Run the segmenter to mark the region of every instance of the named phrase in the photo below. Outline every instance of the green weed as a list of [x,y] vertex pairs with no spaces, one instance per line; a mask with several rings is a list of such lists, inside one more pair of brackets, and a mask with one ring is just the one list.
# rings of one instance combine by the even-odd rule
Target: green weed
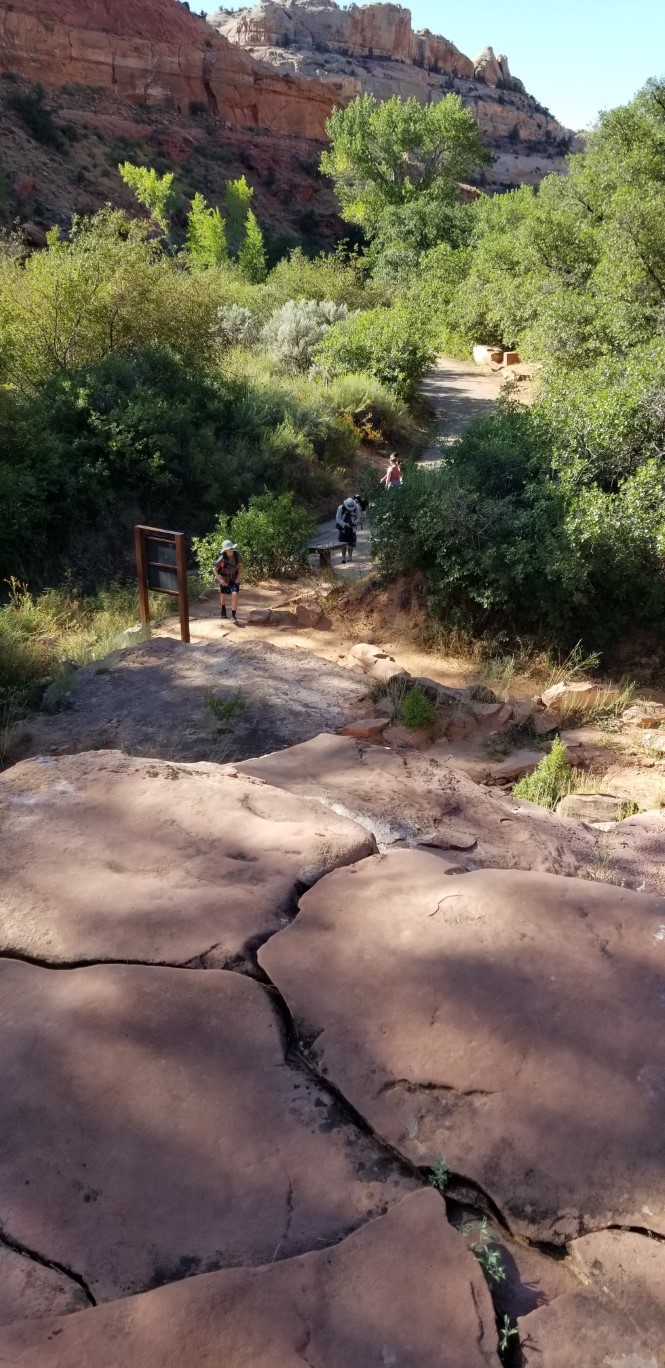
[[511,1339],[518,1336],[518,1331],[517,1327],[512,1325],[509,1317],[505,1314],[499,1330],[500,1337],[499,1342],[499,1348],[501,1353],[505,1353],[509,1348]]
[[558,739],[553,742],[549,754],[545,755],[531,775],[526,776],[513,787],[513,796],[527,800],[549,809],[553,810],[561,798],[570,791],[572,773],[568,758],[567,747]]
[[204,705],[220,725],[230,723],[238,712],[245,708],[245,703],[238,695],[225,700],[214,694],[209,694],[204,699]]
[[487,1218],[483,1217],[480,1221],[472,1221],[462,1227],[461,1233],[467,1240],[469,1249],[474,1255],[489,1280],[496,1282],[501,1282],[505,1280],[506,1274],[500,1252],[495,1239],[489,1230]]
[[437,712],[435,704],[427,697],[420,686],[416,686],[408,690],[405,694],[399,710],[399,720],[406,726],[415,730],[425,730],[433,727],[437,719]]
[[449,1184],[450,1178],[450,1173],[445,1158],[442,1156],[435,1165],[429,1180],[430,1185],[436,1188],[439,1192],[443,1193]]

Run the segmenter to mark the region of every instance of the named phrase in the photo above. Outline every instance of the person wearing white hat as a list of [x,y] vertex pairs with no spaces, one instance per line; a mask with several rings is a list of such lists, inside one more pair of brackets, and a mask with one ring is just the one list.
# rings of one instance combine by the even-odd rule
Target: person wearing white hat
[[225,540],[222,545],[221,553],[213,565],[213,571],[220,587],[221,619],[227,619],[227,597],[231,595],[231,617],[234,624],[239,627],[237,616],[238,598],[240,590],[240,582],[243,566],[236,544],[229,540]]
[[353,560],[353,553],[357,540],[356,530],[360,515],[360,510],[354,498],[348,497],[339,505],[336,515],[336,526],[338,533],[338,540],[341,545],[342,555],[342,563],[345,564],[347,560],[347,553],[349,562]]

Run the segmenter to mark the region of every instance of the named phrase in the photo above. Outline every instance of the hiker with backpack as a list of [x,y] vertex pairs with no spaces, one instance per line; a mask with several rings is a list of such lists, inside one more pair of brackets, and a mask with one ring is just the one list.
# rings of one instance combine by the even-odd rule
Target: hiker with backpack
[[400,487],[402,483],[402,472],[396,451],[390,455],[387,470],[381,482],[384,484],[387,491],[394,490]]
[[221,551],[213,566],[213,573],[218,582],[220,588],[221,620],[227,619],[227,598],[231,595],[231,619],[236,626],[240,626],[237,619],[238,598],[240,590],[240,579],[242,574],[243,566],[236,544],[229,540],[224,540]]
[[357,535],[356,530],[360,515],[360,511],[356,502],[353,498],[346,498],[338,507],[335,521],[342,552],[342,563],[347,564],[347,553],[349,562],[353,560],[353,552],[357,542]]

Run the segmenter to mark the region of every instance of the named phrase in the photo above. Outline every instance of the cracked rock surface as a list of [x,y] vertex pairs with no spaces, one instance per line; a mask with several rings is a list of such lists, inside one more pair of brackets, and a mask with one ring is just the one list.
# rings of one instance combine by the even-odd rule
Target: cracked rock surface
[[0,959],[0,1231],[17,1246],[76,1272],[96,1300],[108,1300],[224,1266],[267,1263],[328,1244],[383,1211],[417,1185],[385,1152],[350,1121],[326,1092],[286,1057],[281,1024],[266,988],[241,974],[137,966],[99,966],[61,972]]
[[213,764],[185,765],[135,759],[116,752],[88,752],[79,755],[23,761],[0,777],[0,847],[2,851],[2,879],[0,887],[0,947],[3,952],[54,965],[117,960],[182,965],[202,959],[207,967],[223,967],[246,953],[248,944],[280,928],[291,913],[296,894],[339,863],[356,861],[376,849],[371,834],[347,818],[244,777],[231,778]]
[[318,1066],[377,1133],[415,1164],[433,1166],[442,1155],[452,1171],[472,1180],[497,1203],[514,1231],[559,1245],[581,1233],[612,1224],[643,1226],[665,1233],[665,1176],[662,1139],[665,1128],[665,1037],[663,1033],[663,901],[610,886],[541,874],[490,870],[455,876],[445,875],[436,854],[396,851],[332,873],[302,898],[299,918],[260,950],[259,961],[284,996]]
[[579,874],[593,861],[597,836],[577,823],[557,817],[544,809],[484,789],[437,758],[415,751],[397,752],[374,745],[363,745],[351,737],[323,734],[292,748],[242,762],[235,767],[240,773],[256,776],[275,786],[303,796],[317,796],[371,826],[383,846],[401,839],[413,844],[430,841],[443,849],[463,850],[473,867],[536,869],[568,875]]
[[446,1219],[444,1203],[432,1192],[420,1192],[406,1198],[385,1216],[370,1223],[333,1248],[255,1269],[240,1268],[193,1279],[67,1318],[19,1324],[0,1331],[0,1362],[19,1362],[35,1368],[179,1368],[183,1363],[205,1368],[269,1365],[273,1368],[319,1368],[499,1368],[491,1302],[478,1267]]
[[84,1290],[71,1278],[56,1269],[42,1266],[31,1258],[27,1257],[0,1243],[0,1327],[18,1319],[34,1316],[61,1316],[88,1307],[90,1302]]
[[661,1368],[665,1361],[665,1242],[632,1231],[604,1230],[580,1239],[572,1247],[574,1260],[588,1284],[533,1312],[520,1322],[525,1368],[570,1368],[571,1364],[583,1364],[585,1368]]

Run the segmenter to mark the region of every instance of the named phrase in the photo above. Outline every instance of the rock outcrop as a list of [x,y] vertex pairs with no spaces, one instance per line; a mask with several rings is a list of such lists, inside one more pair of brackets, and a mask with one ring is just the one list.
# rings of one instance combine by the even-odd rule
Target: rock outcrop
[[484,179],[490,189],[521,183],[538,183],[549,171],[565,169],[563,154],[573,137],[512,77],[507,58],[486,47],[474,60],[465,55],[448,39],[425,30],[413,30],[410,10],[399,5],[375,3],[342,7],[333,0],[265,0],[252,8],[230,12],[222,10],[210,17],[212,26],[232,43],[284,73],[314,78],[333,92],[335,103],[343,105],[365,90],[384,100],[393,95],[416,98],[423,103],[439,100],[455,90],[476,115],[483,138],[498,159]]
[[332,92],[320,82],[278,73],[272,66],[259,64],[174,0],[69,0],[15,0],[10,4],[0,0],[0,71],[12,71],[48,87],[73,86],[96,87],[145,106],[171,102],[184,113],[193,102],[234,126],[255,127],[318,138],[325,137],[325,124],[333,103]]

